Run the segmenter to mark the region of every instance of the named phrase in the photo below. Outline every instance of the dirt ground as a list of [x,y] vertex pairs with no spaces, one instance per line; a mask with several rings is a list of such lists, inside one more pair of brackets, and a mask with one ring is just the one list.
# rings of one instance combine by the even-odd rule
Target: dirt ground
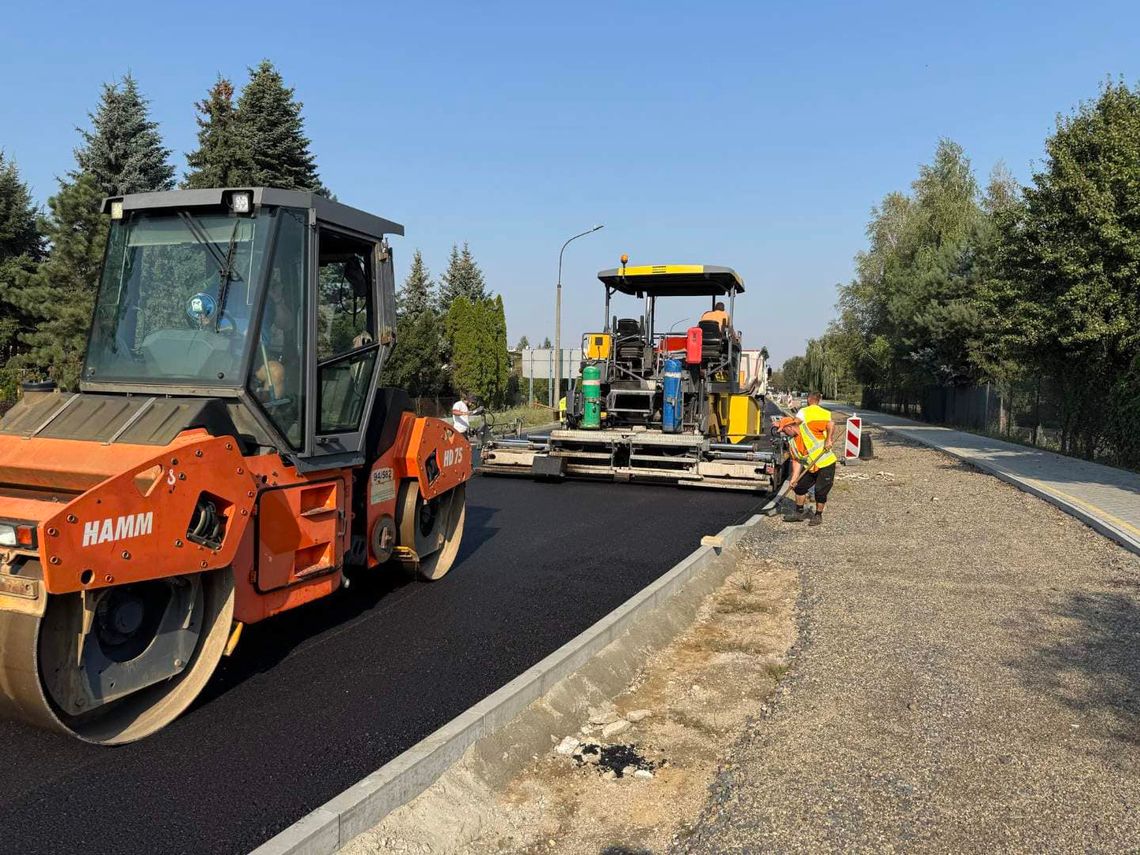
[[1140,560],[1046,503],[929,449],[871,429],[878,458],[841,468],[822,527],[765,519],[736,546],[737,571],[703,604],[696,623],[652,659],[626,693],[588,715],[576,733],[550,734],[551,746],[506,787],[492,788],[460,768],[348,847],[347,852],[483,853],[552,851],[574,853],[895,850],[921,851],[1134,850],[1140,848]]

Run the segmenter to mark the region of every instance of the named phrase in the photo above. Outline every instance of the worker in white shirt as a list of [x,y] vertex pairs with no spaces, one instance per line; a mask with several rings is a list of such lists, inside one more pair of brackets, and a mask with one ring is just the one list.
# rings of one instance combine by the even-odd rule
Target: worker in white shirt
[[470,409],[465,399],[462,397],[454,403],[451,409],[454,429],[461,434],[466,434],[470,426],[469,419]]

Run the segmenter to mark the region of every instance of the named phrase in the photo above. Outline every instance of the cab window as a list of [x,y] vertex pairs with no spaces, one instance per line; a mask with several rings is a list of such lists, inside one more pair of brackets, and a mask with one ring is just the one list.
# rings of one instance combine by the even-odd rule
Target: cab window
[[306,334],[305,289],[307,265],[307,212],[282,208],[279,227],[269,273],[247,387],[294,450],[302,448],[305,389],[304,355]]
[[316,353],[318,368],[318,434],[344,433],[359,430],[378,355],[377,326],[377,308],[374,303],[375,285],[374,244],[323,227],[319,233],[317,339]]

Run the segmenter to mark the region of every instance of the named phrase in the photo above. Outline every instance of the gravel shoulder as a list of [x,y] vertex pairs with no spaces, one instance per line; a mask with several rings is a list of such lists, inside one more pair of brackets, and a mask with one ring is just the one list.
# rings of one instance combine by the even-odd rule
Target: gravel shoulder
[[741,542],[740,550],[798,571],[802,587],[797,609],[799,632],[790,674],[726,756],[694,832],[674,847],[685,852],[876,850],[889,851],[1123,850],[1140,848],[1140,559],[1049,505],[930,449],[871,430],[879,459],[842,469],[822,527],[770,522]]

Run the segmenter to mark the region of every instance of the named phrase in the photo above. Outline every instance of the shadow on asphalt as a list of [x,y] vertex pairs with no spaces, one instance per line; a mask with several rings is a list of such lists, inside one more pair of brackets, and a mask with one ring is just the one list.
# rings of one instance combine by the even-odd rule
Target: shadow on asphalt
[[[1072,630],[1060,638],[1054,635],[1049,642],[1016,664],[1028,684],[1059,699],[1068,707],[1083,715],[1107,716],[1109,734],[1115,739],[1134,744],[1140,741],[1140,585],[1140,579],[1121,573],[1107,581],[1116,590],[1072,593],[1054,608],[1054,614],[1077,623]],[[1074,684],[1074,674],[1082,678]]]
[[[382,600],[407,587],[420,584],[414,576],[395,570],[381,573],[357,572],[351,576],[351,588],[264,621],[246,628],[241,642],[232,657],[223,661],[216,674],[193,705],[192,710],[208,703],[248,678],[271,670],[303,643],[328,631],[345,627],[355,619],[372,611]],[[479,505],[468,505],[463,537],[457,564],[474,554],[498,532],[498,527],[490,525],[498,509]]]
[[278,615],[271,619],[246,627],[240,643],[231,657],[223,660],[214,676],[192,706],[192,710],[207,704],[249,678],[271,670],[305,642],[328,631],[348,626],[355,619],[369,612],[385,598],[400,590],[418,583],[410,574],[397,571],[379,574],[353,576],[350,590],[341,589],[332,595]]
[[465,558],[476,553],[480,547],[492,539],[500,528],[490,524],[499,509],[487,506],[467,504],[463,538],[456,561],[461,561]]

